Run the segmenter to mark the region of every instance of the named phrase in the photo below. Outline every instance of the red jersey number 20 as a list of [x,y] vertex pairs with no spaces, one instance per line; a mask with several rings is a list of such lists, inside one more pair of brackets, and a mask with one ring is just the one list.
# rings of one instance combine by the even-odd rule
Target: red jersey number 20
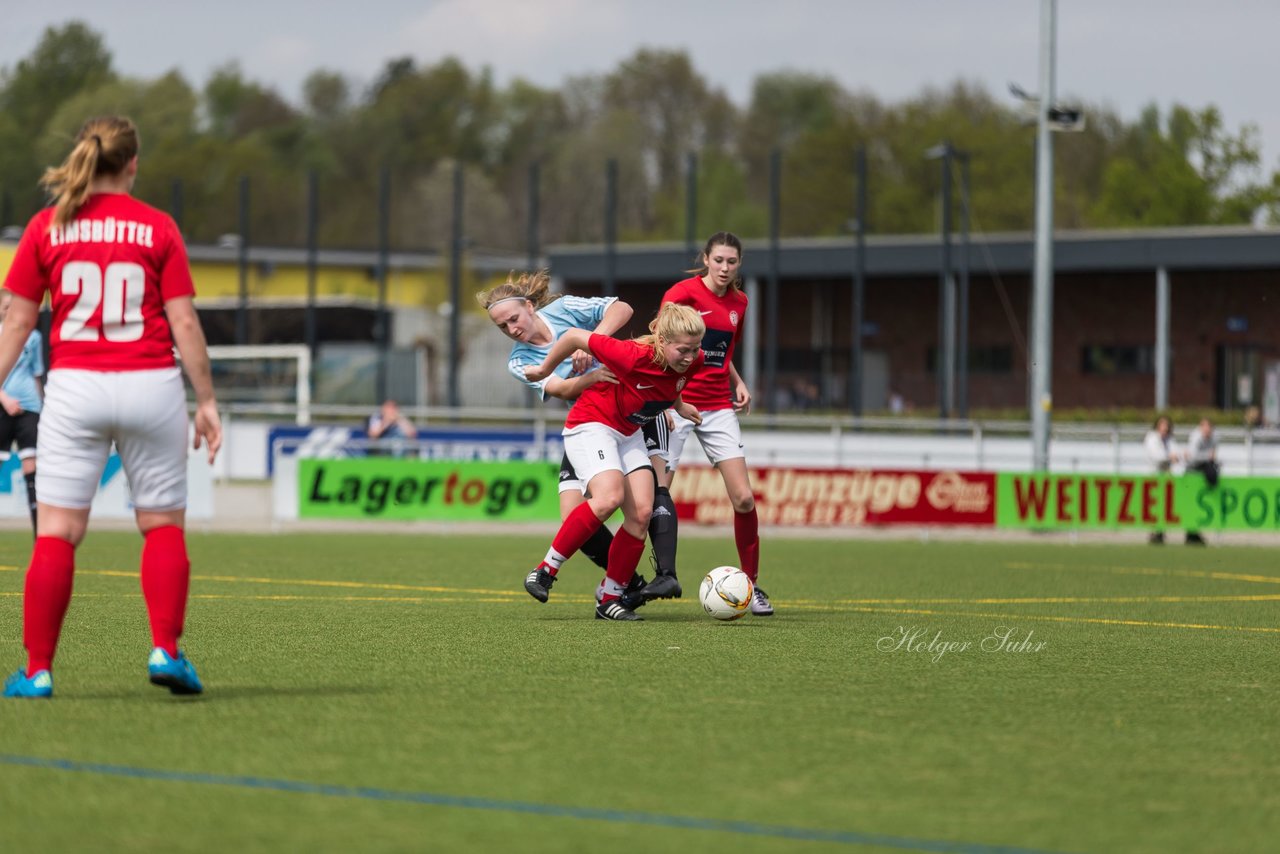
[[63,321],[60,332],[62,341],[99,341],[99,330],[87,324],[101,305],[101,337],[112,342],[129,342],[141,339],[144,331],[142,308],[145,290],[145,270],[140,264],[126,262],[113,262],[104,269],[96,263],[87,261],[75,261],[64,264],[61,281],[61,294],[76,297],[76,302]]

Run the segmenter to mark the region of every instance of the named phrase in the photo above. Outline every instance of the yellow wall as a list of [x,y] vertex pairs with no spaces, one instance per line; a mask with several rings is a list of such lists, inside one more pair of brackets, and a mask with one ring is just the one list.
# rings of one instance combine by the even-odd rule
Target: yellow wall
[[[448,301],[448,273],[443,270],[390,270],[387,279],[387,301],[392,306],[435,306]],[[248,270],[248,286],[250,302],[256,298],[278,300],[305,299],[308,290],[305,266],[276,265],[267,274],[259,264],[250,264]],[[320,297],[343,296],[372,300],[377,300],[377,283],[367,267],[321,267],[317,273],[317,293]],[[239,296],[239,273],[237,263],[197,261],[190,264],[199,302],[203,300],[235,298]],[[480,311],[472,294],[505,280],[505,275],[488,278],[463,275],[463,308],[468,311]],[[0,281],[8,271],[17,245],[3,242],[0,246]]]

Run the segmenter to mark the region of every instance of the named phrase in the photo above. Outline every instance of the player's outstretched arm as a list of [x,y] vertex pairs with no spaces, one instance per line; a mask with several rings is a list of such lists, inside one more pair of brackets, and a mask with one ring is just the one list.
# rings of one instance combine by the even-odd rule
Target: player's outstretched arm
[[175,297],[165,302],[165,312],[185,371],[195,392],[196,399],[194,448],[200,448],[202,439],[207,446],[210,465],[214,460],[222,442],[222,430],[214,392],[206,340],[192,300],[189,296]]
[[554,375],[549,378],[544,388],[546,394],[565,400],[576,400],[586,388],[598,382],[618,383],[617,378],[610,369],[603,365],[593,370],[579,376],[566,379]]
[[0,332],[0,386],[5,381],[19,358],[29,335],[36,325],[38,317],[39,304],[31,300],[14,293]]
[[529,380],[540,381],[551,375],[557,366],[575,351],[580,349],[590,351],[588,344],[591,332],[580,329],[569,329],[555,342],[541,364],[537,366],[525,367],[525,375]]
[[[619,300],[615,300],[606,307],[599,323],[595,326],[594,330],[597,334],[612,336],[629,322],[633,314],[633,309],[629,304]],[[586,375],[595,357],[588,350],[580,349],[572,353],[574,374]],[[572,397],[576,398],[588,385],[593,384],[595,380],[591,380],[577,388]],[[617,382],[612,377],[609,381]]]
[[627,303],[621,300],[615,300],[606,309],[599,324],[595,328],[595,333],[611,336],[626,325],[633,315],[633,308]]

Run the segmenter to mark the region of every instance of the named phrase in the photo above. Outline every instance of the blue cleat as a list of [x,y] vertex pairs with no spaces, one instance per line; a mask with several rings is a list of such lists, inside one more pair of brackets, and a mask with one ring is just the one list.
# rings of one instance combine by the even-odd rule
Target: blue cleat
[[168,688],[174,695],[190,695],[202,693],[203,687],[192,664],[179,649],[177,658],[171,657],[162,647],[155,647],[148,660],[149,677],[152,684]]
[[3,696],[7,698],[51,698],[53,691],[53,684],[50,671],[46,670],[39,670],[30,677],[26,676],[25,669],[20,668],[5,681]]

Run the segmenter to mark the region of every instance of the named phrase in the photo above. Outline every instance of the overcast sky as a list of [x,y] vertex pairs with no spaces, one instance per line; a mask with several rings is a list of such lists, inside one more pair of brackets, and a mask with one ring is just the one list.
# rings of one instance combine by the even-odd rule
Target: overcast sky
[[[500,86],[517,76],[547,87],[558,86],[567,76],[607,72],[640,47],[687,50],[700,74],[742,106],[748,103],[752,79],[761,72],[791,69],[831,76],[848,88],[894,102],[960,78],[982,82],[999,98],[1013,81],[1033,92],[1037,89],[1040,0],[558,0],[254,0],[146,0],[57,0],[43,4],[10,0],[0,14],[0,66],[10,68],[33,49],[46,27],[81,19],[103,35],[119,72],[148,79],[176,67],[198,88],[217,66],[237,60],[247,77],[275,88],[296,104],[306,74],[320,67],[339,71],[361,86],[373,80],[389,58],[407,56],[427,65],[454,54],[472,71],[489,66]],[[1231,132],[1250,122],[1260,129],[1267,170],[1280,169],[1280,104],[1274,92],[1280,68],[1275,42],[1280,30],[1280,1],[1263,0],[1057,0],[1057,77],[1059,97],[1107,105],[1131,121],[1146,104],[1218,105]]]

